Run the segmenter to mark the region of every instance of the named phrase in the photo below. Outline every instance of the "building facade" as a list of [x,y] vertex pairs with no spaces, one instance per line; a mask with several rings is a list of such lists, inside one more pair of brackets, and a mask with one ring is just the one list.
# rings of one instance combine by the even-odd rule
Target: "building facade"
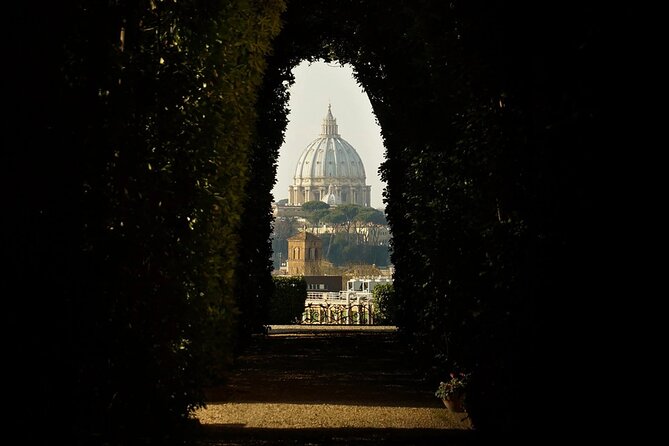
[[343,287],[343,280],[342,276],[305,276],[304,278],[307,284],[307,292],[318,292],[327,293],[338,292],[342,291]]
[[304,149],[297,163],[293,183],[289,188],[288,205],[293,206],[299,206],[309,201],[323,201],[332,205],[343,204],[353,204],[365,206],[370,206],[371,199],[371,186],[366,186],[366,177],[363,162],[355,149],[339,135],[336,120],[333,116],[329,104],[327,114],[323,120],[321,134]]
[[316,276],[320,274],[320,264],[323,252],[322,245],[322,240],[318,237],[305,231],[288,238],[288,262],[287,260],[288,275],[295,276]]

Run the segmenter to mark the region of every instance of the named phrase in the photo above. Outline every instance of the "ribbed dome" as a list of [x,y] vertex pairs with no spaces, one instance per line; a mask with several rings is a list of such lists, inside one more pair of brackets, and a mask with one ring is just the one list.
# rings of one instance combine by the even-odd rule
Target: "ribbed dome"
[[321,135],[309,144],[301,154],[295,170],[293,185],[289,186],[289,206],[299,206],[310,201],[324,201],[331,205],[350,204],[365,206],[370,206],[371,186],[366,185],[366,179],[364,167],[361,159],[355,149],[347,142],[340,137],[336,120],[332,114],[330,105],[323,121]]
[[361,159],[354,148],[338,134],[338,127],[336,121],[331,112],[331,106],[328,106],[328,112],[323,121],[321,134],[304,149],[297,164],[294,177],[296,185],[300,185],[304,179],[307,184],[321,184],[328,185],[332,183],[339,184],[364,184],[366,177],[364,167]]

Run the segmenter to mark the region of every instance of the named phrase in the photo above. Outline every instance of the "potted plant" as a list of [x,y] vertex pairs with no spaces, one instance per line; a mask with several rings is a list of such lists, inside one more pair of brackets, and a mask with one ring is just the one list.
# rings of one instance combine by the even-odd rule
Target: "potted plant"
[[448,409],[453,412],[465,412],[464,403],[466,391],[469,381],[470,375],[463,373],[450,373],[450,379],[445,382],[440,382],[439,386],[435,393],[436,397],[440,398]]

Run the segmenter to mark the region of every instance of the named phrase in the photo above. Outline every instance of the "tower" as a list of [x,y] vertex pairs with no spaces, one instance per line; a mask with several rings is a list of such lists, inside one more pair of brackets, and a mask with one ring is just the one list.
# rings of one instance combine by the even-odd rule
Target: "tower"
[[312,276],[320,274],[320,262],[322,258],[322,240],[318,237],[311,233],[305,231],[288,238],[288,260],[287,262],[289,275],[295,275]]

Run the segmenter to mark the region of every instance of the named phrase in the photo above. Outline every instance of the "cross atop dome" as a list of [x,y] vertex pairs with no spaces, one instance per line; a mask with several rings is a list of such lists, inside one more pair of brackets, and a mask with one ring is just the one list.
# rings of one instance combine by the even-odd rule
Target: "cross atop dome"
[[338,126],[335,119],[332,114],[331,109],[331,104],[328,104],[328,110],[326,115],[324,119],[323,119],[321,135],[324,136],[330,136],[339,137],[338,130]]

